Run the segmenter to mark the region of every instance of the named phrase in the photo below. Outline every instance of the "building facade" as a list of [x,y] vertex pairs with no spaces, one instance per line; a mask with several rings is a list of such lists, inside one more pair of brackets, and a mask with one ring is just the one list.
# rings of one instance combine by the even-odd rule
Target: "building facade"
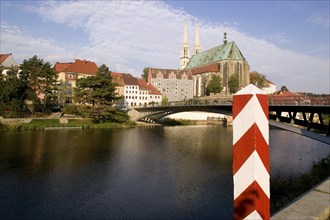
[[162,94],[153,86],[149,84],[144,80],[135,78],[135,77],[128,73],[111,73],[113,81],[116,83],[116,89],[118,96],[122,97],[123,101],[121,104],[127,107],[145,106],[152,105],[160,105],[162,100]]
[[266,86],[260,89],[263,91],[267,94],[272,94],[276,92],[277,91],[276,88],[276,84],[266,79],[265,82],[266,80]]
[[54,66],[55,71],[58,73],[58,80],[60,83],[59,100],[61,105],[63,105],[73,103],[74,91],[75,86],[76,88],[76,80],[80,78],[91,76],[96,76],[98,69],[98,68],[95,62],[88,61],[86,60],[82,60],[76,59],[75,62],[63,63],[61,63],[57,62]]
[[239,87],[244,87],[248,85],[250,81],[250,68],[248,63],[243,55],[234,41],[230,42],[227,42],[226,35],[225,33],[223,44],[218,46],[198,53],[193,55],[190,60],[188,64],[183,70],[188,71],[193,75],[193,95],[197,97],[206,96],[206,89],[208,82],[212,79],[212,75],[219,75],[222,81],[222,89],[223,93],[228,94],[229,92],[229,80],[232,75],[237,75],[239,80]]
[[191,99],[193,98],[193,79],[191,73],[188,71],[173,69],[161,69],[149,68],[148,81],[151,84],[164,96],[171,102],[174,101],[181,101]]
[[16,62],[15,62],[11,53],[7,54],[0,54],[0,65],[4,67],[12,67],[17,66]]

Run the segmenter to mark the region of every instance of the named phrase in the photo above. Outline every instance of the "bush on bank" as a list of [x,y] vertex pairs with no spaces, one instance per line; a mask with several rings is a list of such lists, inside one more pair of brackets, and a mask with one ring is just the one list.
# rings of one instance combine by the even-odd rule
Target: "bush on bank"
[[291,178],[287,180],[271,179],[270,186],[271,186],[270,190],[271,200],[271,213],[275,212],[287,205],[292,201],[300,196],[304,193],[312,188],[330,176],[330,155],[329,155],[317,163],[314,164],[310,172],[299,176],[295,178]]
[[72,114],[81,116],[84,118],[91,118],[93,123],[113,122],[118,123],[125,123],[129,121],[129,117],[126,112],[116,109],[110,106],[92,106],[80,105],[82,106],[69,105],[64,108],[63,113],[66,114]]

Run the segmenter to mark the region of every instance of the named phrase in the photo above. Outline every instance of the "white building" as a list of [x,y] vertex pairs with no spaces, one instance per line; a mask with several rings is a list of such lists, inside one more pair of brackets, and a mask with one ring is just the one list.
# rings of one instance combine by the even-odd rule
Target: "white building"
[[12,67],[17,66],[16,62],[15,62],[11,53],[9,54],[0,54],[0,65],[6,67]]
[[268,94],[272,94],[276,92],[277,91],[276,88],[276,84],[275,84],[272,82],[266,79],[266,84],[268,85],[267,87],[263,87],[261,90]]
[[122,73],[122,76],[124,84],[124,104],[129,107],[153,105],[156,104],[156,105],[161,104],[162,99],[162,95],[157,90],[154,86],[147,84],[144,80],[135,78],[130,74],[126,74]]

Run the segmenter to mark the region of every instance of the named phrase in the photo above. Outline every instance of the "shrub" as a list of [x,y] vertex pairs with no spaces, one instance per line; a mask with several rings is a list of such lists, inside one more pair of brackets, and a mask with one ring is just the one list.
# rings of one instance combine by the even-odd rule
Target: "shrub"
[[64,107],[63,113],[66,114],[77,114],[79,113],[78,109],[76,105],[68,105]]

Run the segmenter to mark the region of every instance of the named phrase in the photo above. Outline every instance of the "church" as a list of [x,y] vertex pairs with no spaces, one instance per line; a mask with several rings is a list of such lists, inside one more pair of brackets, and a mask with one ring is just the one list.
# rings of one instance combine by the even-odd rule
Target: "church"
[[[201,97],[206,96],[206,89],[209,82],[212,78],[212,75],[217,75],[221,77],[222,94],[230,94],[229,89],[229,80],[232,75],[237,75],[239,80],[239,88],[247,86],[250,81],[250,68],[248,63],[238,47],[234,41],[228,42],[227,39],[226,32],[224,35],[223,44],[204,51],[201,50],[199,35],[198,23],[196,26],[194,47],[192,56],[190,58],[190,50],[187,25],[185,20],[184,26],[184,30],[180,56],[180,66],[178,70],[158,69],[149,68],[148,83],[155,84],[154,86],[159,89],[160,93],[166,92],[170,94],[162,94],[168,97],[172,97],[171,92],[176,91],[184,91],[185,95],[180,97],[185,99],[179,100],[179,95],[174,99],[168,101],[180,101],[194,97]],[[164,76],[169,71],[179,76],[174,78],[176,78],[176,85],[182,74],[187,75],[186,80],[191,80],[191,83],[186,82],[185,85],[192,84],[192,89],[182,88],[177,88],[174,90],[165,89],[160,87],[161,84],[169,86],[169,82],[160,83],[160,77]]]
[[198,26],[196,26],[194,49],[192,57],[189,57],[189,45],[187,28],[185,23],[183,40],[181,48],[180,69],[191,72],[193,79],[193,96],[196,97],[206,96],[206,89],[208,82],[212,79],[212,75],[216,74],[220,76],[222,80],[222,92],[225,94],[229,94],[229,79],[232,75],[237,74],[239,81],[239,87],[244,87],[248,85],[250,80],[250,68],[248,63],[243,55],[234,41],[227,42],[227,37],[225,32],[224,35],[223,44],[201,52],[201,48],[199,38]]

